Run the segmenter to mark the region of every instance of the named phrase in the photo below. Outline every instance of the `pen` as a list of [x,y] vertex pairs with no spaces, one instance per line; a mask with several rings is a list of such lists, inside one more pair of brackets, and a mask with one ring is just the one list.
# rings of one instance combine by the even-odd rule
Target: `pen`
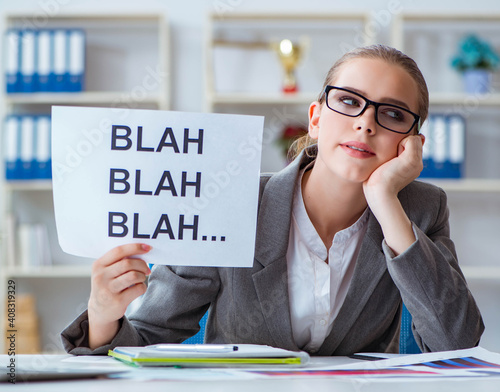
[[146,347],[159,350],[169,351],[188,352],[194,352],[217,353],[222,353],[238,351],[238,346],[234,345],[227,345],[205,344],[159,344],[155,345],[151,345]]
[[379,357],[366,355],[357,354],[353,354],[353,355],[348,356],[348,358],[355,359],[371,361],[386,359],[386,358]]

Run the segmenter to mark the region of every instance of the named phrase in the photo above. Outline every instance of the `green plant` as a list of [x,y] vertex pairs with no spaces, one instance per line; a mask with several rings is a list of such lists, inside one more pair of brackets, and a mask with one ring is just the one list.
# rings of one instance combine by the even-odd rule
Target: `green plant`
[[498,66],[500,59],[498,55],[486,41],[482,40],[474,34],[470,34],[461,41],[459,45],[459,51],[452,60],[451,65],[459,71],[464,71],[470,69],[477,69],[494,70]]

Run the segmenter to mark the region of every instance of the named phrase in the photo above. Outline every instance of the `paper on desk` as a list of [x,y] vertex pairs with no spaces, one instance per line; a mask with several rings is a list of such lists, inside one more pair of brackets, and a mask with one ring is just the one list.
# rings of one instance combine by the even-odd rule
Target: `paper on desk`
[[274,371],[270,370],[255,372],[263,377],[309,377],[313,376],[330,377],[345,377],[378,378],[384,377],[395,378],[408,377],[412,378],[433,377],[476,377],[495,376],[500,377],[500,354],[494,353],[479,347],[470,349],[408,355],[376,361],[361,361],[357,363],[334,366],[329,369],[316,369],[312,368],[297,370],[286,370]]
[[261,366],[266,365],[271,367],[283,365],[294,366],[304,366],[309,362],[310,356],[305,352],[298,352],[262,345],[249,344],[227,345],[207,344],[199,345],[170,344],[166,345],[155,345],[143,347],[117,347],[109,351],[109,355],[126,363],[142,366],[171,366],[194,367],[238,367]]
[[128,368],[128,366],[108,356],[94,355],[84,355],[80,356],[71,356],[62,360],[61,362],[67,364],[74,364],[81,365],[87,367],[99,367],[97,368],[107,367],[114,368],[119,367],[124,368]]
[[75,356],[66,358],[61,362],[69,368],[74,367],[80,369],[105,369],[120,370],[119,373],[108,376],[110,378],[127,379],[133,381],[167,380],[190,381],[227,380],[238,379],[254,379],[258,377],[254,374],[241,372],[230,369],[198,369],[166,367],[158,368],[138,368],[127,365],[108,356],[97,356]]
[[253,263],[257,212],[263,117],[205,113],[193,113],[105,108],[63,107],[53,106],[52,111],[52,167],[55,214],[59,243],[65,252],[80,256],[96,258],[117,245],[134,242],[143,242],[152,245],[152,251],[142,257],[147,263],[177,265],[250,267]]

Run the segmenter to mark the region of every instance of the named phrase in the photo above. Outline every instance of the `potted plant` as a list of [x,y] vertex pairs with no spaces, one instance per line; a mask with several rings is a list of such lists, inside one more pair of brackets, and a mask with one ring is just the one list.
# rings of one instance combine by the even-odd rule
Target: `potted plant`
[[500,61],[499,57],[488,43],[472,33],[463,39],[459,45],[459,51],[452,60],[452,66],[456,69],[464,74],[464,83],[465,91],[470,94],[485,93],[489,91],[491,82],[491,72],[497,68]]

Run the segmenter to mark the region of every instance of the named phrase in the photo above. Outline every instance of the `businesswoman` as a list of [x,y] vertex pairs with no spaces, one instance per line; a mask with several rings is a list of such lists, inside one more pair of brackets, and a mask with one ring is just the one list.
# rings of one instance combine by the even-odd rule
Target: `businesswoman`
[[[150,271],[140,257],[150,249],[148,245],[130,244],[114,248],[93,263],[91,292],[88,307],[62,334],[65,350],[75,354],[103,354],[116,345],[144,345],[162,342],[181,342],[197,332],[199,319],[210,309],[205,338],[207,343],[246,343],[263,344],[293,350],[304,350],[314,355],[345,355],[361,351],[397,352],[402,302],[413,316],[413,334],[423,352],[459,349],[477,345],[484,328],[480,313],[459,267],[449,228],[446,195],[441,189],[415,180],[422,169],[422,146],[425,141],[418,131],[428,112],[428,91],[422,75],[414,61],[394,48],[376,45],[348,52],[330,70],[318,99],[309,106],[309,129],[307,140],[298,142],[296,159],[282,171],[271,176],[262,176],[254,264],[252,268],[216,268],[155,266],[146,289],[145,281]],[[124,314],[129,302],[145,293],[141,307],[127,319]]]

